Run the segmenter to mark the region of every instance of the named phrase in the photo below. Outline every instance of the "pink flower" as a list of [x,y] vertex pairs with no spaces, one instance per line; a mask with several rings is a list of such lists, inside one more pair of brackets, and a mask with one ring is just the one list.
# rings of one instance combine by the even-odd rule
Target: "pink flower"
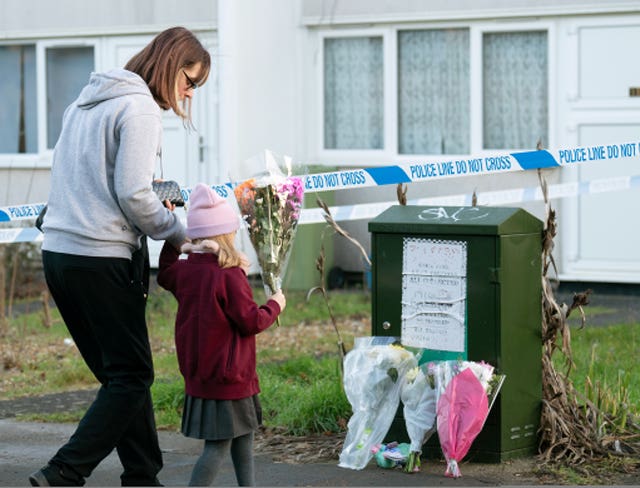
[[287,177],[275,175],[270,175],[265,178],[248,180],[238,185],[234,191],[237,200],[244,220],[249,224],[248,228],[250,240],[257,255],[265,289],[268,295],[275,293],[282,285],[282,278],[284,274],[295,234],[303,201],[303,187],[301,179],[293,176]]

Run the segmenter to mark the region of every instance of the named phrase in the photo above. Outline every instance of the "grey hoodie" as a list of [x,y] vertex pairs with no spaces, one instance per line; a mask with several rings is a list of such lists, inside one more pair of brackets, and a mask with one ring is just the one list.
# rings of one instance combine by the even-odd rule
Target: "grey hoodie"
[[94,73],[78,97],[65,111],[60,137],[54,149],[48,209],[43,224],[44,238],[42,250],[87,256],[131,258],[132,252],[140,246],[140,236],[146,235],[155,240],[167,240],[177,246],[185,239],[184,227],[176,215],[164,207],[150,187],[161,150],[162,126],[162,112],[143,79],[136,74],[122,68],[104,73]]

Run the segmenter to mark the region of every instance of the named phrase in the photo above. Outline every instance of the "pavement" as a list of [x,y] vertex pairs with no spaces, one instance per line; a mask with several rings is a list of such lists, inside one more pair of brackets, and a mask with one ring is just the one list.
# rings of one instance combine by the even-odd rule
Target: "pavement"
[[[407,474],[398,469],[381,469],[372,461],[364,470],[355,470],[339,467],[336,461],[305,464],[292,464],[275,462],[269,454],[256,453],[255,458],[257,486],[289,486],[468,486],[537,485],[539,480],[529,472],[534,461],[530,460],[507,464],[480,465],[476,463],[461,464],[462,478],[452,479],[444,476],[445,466],[443,462],[424,463],[422,471],[415,474]],[[29,486],[28,475],[40,468],[70,436],[75,428],[74,424],[20,422],[10,419],[0,419],[0,486]],[[187,438],[180,433],[160,431],[159,438],[165,464],[158,477],[164,486],[186,486],[194,463],[201,451],[201,441]],[[87,480],[86,486],[120,486],[121,464],[113,452],[98,466]],[[222,467],[213,486],[238,486],[230,459],[225,459]]]
[[[257,486],[507,486],[540,485],[541,481],[533,474],[536,462],[534,457],[497,464],[461,463],[462,478],[452,479],[444,476],[445,466],[441,460],[423,462],[422,470],[415,474],[407,474],[397,469],[381,469],[372,461],[364,470],[354,470],[338,467],[337,460],[300,464],[278,462],[268,453],[255,452]],[[52,412],[69,410],[88,405],[96,391],[80,391],[39,397],[0,401],[0,486],[28,486],[28,475],[43,466],[73,432],[76,424],[20,422],[14,419],[16,414],[46,410]],[[186,486],[193,464],[201,452],[201,441],[185,438],[180,432],[160,431],[159,437],[165,465],[159,475],[160,481],[166,486]],[[640,323],[640,295],[638,286],[616,287],[599,286],[591,297],[591,305],[608,308],[607,312],[589,319],[587,326],[603,326],[614,323]],[[121,465],[113,452],[101,463],[87,480],[86,486],[120,486]],[[225,459],[221,470],[214,483],[215,486],[237,486],[231,460]],[[570,302],[573,293],[583,291],[588,287],[579,285],[567,285],[559,289],[555,296],[561,301]]]

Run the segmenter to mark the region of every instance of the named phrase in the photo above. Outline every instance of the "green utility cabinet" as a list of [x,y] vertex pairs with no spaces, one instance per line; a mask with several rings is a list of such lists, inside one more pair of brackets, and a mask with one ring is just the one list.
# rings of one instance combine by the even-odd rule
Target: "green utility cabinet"
[[[542,393],[541,366],[541,242],[543,223],[522,208],[398,206],[391,207],[369,222],[372,257],[372,335],[400,337],[403,344],[425,349],[420,363],[434,360],[459,359],[488,362],[506,377],[483,429],[474,442],[466,458],[484,462],[496,462],[536,452]],[[408,439],[400,409],[387,438],[393,440]],[[423,449],[427,456],[434,450],[441,454],[435,433]]]

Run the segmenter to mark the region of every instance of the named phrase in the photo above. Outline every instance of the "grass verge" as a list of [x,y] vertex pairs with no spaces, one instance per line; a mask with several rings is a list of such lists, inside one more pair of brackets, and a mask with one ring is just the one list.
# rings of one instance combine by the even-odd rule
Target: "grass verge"
[[[261,398],[266,426],[283,428],[293,434],[343,431],[351,414],[350,407],[342,389],[335,334],[330,323],[326,305],[320,295],[313,295],[307,303],[305,292],[289,292],[287,296],[288,303],[280,328],[271,328],[258,336],[258,368],[262,391]],[[95,381],[72,344],[68,344],[68,335],[54,308],[54,325],[50,328],[43,327],[39,312],[25,313],[11,320],[6,335],[0,343],[0,396],[4,399],[96,387]],[[635,361],[635,352],[640,334],[640,324],[588,328],[588,315],[609,313],[606,309],[591,310],[587,308],[587,328],[580,330],[573,328],[572,344],[575,366],[571,376],[577,389],[585,392],[585,385],[609,385],[614,392],[621,381],[626,391],[626,406],[631,414],[637,415],[640,402],[640,368]],[[156,380],[153,391],[158,428],[179,429],[184,385],[178,372],[173,341],[173,324],[176,307],[174,297],[159,288],[149,297],[148,320],[156,370]],[[331,293],[330,300],[347,348],[351,348],[354,336],[370,334],[370,294],[361,290]],[[63,421],[77,421],[81,412],[32,417],[42,420]],[[262,288],[256,288],[254,292],[258,301],[264,300]]]

